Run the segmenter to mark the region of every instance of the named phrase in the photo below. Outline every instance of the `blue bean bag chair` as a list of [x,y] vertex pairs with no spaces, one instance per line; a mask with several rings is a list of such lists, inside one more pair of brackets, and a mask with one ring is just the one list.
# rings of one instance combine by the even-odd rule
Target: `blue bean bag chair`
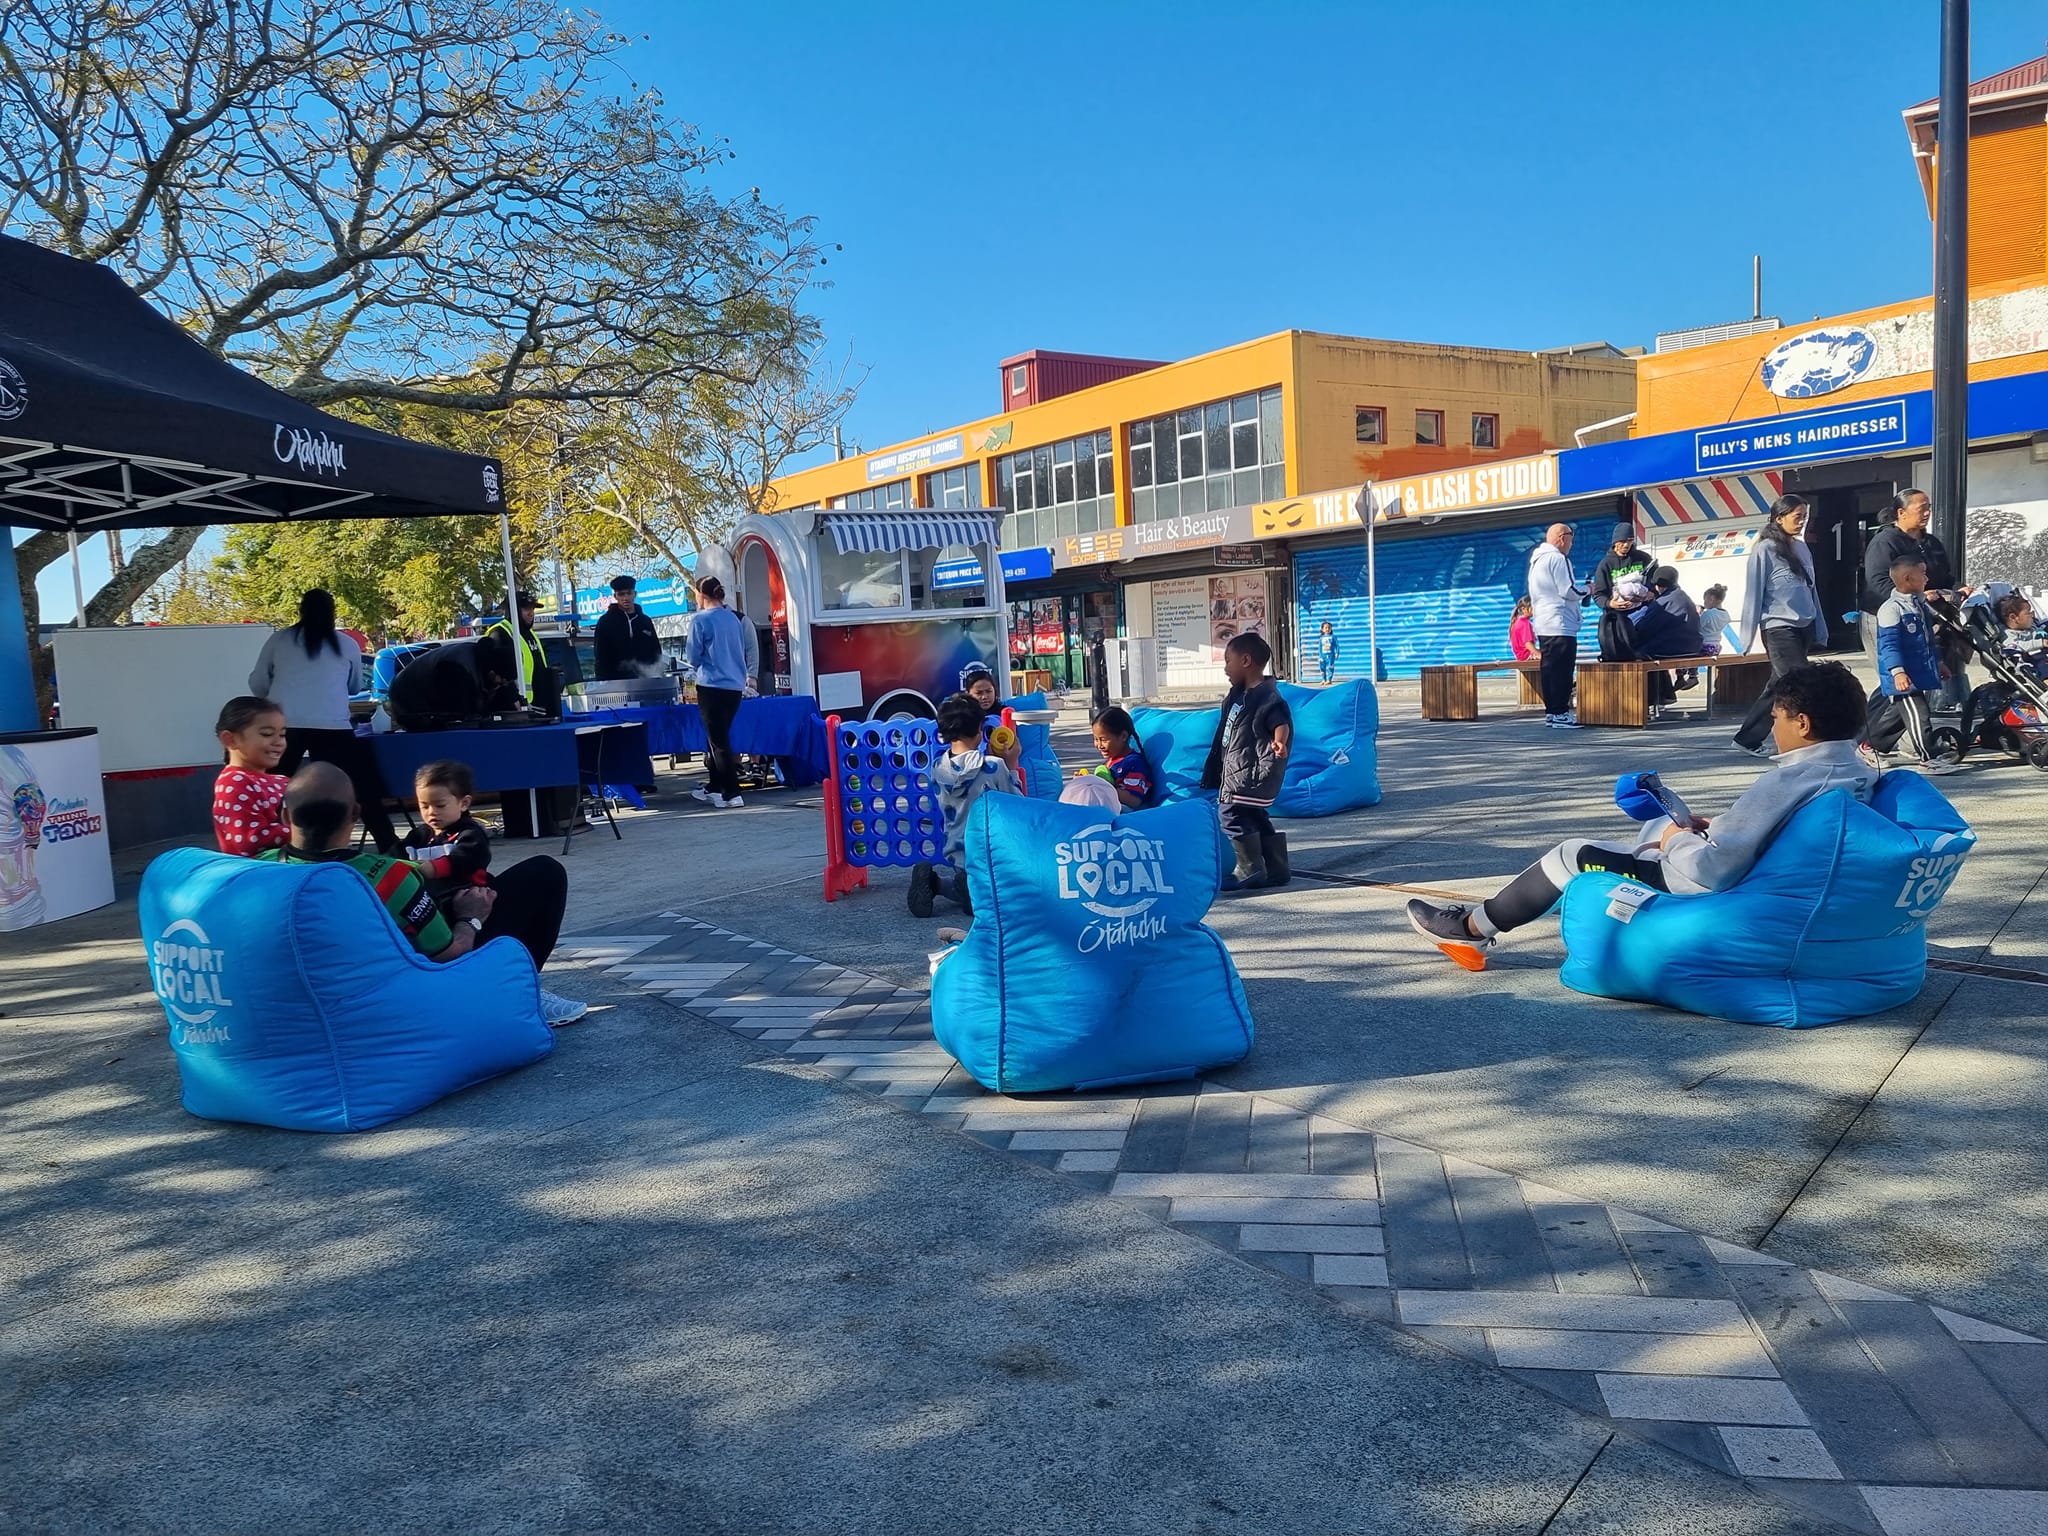
[[1562,936],[1569,955],[1560,975],[1565,986],[1590,995],[1636,1000],[1745,1023],[1808,1027],[1876,1013],[1911,1001],[1920,991],[1926,968],[1925,926],[1976,840],[1966,822],[1931,784],[1912,772],[1883,775],[1868,806],[1841,789],[1820,796],[1791,816],[1740,885],[1707,896],[1657,894],[1613,874],[1582,874],[1570,882],[1561,903]]
[[[1376,740],[1379,718],[1376,693],[1370,681],[1361,678],[1318,689],[1281,681],[1278,686],[1295,719],[1291,754],[1274,814],[1285,817],[1319,817],[1377,804],[1383,796],[1377,775]],[[1163,802],[1200,797],[1202,772],[1221,717],[1220,706],[1202,709],[1172,709],[1140,705],[1130,710]]]
[[1190,802],[1110,817],[1096,808],[985,794],[968,816],[964,859],[975,915],[967,938],[938,962],[932,985],[935,1037],[980,1084],[998,1092],[1033,1092],[1185,1078],[1244,1058],[1253,1039],[1253,1020],[1234,965],[1221,939],[1202,922],[1222,878],[1222,843],[1213,806]]
[[[1018,723],[1017,730],[1020,752],[1019,767],[1024,776],[1026,791],[1030,798],[1057,801],[1062,790],[1064,775],[1059,761],[1050,744],[1050,726],[1036,723]],[[1043,692],[1013,696],[1003,704],[1017,710],[1041,710],[1052,707]]]
[[554,1047],[553,1032],[541,1018],[536,973],[524,948],[505,937],[453,962],[436,963],[416,954],[361,873],[339,865],[278,865],[188,848],[157,857],[145,874],[139,904],[141,930],[155,988],[168,1020],[186,1109],[199,1117],[313,1131],[356,1131],[386,1124],[457,1090],[540,1059]]

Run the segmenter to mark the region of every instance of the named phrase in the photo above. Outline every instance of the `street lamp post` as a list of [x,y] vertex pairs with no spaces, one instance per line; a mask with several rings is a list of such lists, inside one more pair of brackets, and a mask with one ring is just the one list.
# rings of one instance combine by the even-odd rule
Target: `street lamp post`
[[1951,556],[1958,581],[1966,579],[1968,412],[1968,316],[1969,0],[1942,0],[1937,139],[1934,298],[1932,526]]

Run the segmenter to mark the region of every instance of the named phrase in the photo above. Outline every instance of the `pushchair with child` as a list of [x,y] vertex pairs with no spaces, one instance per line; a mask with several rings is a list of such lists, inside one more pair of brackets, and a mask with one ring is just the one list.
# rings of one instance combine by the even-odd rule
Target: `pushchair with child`
[[[1990,674],[1989,680],[1972,690],[1964,704],[1958,726],[1941,726],[1931,733],[1930,749],[1935,757],[1957,763],[1974,753],[2014,753],[2040,770],[2048,771],[2048,656],[2037,650],[2030,655],[2015,652],[1995,604],[1981,601],[1966,602],[1959,611],[1951,604],[1930,598],[1929,605],[1940,621],[1965,637],[1977,664]],[[2033,604],[2038,627],[2041,602]]]

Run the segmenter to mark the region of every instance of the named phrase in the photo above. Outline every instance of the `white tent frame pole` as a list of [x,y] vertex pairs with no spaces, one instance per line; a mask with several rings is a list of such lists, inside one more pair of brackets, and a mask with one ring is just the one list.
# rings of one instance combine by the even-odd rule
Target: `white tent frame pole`
[[83,587],[78,535],[76,529],[67,529],[68,546],[76,609],[74,623],[75,627],[82,629],[86,626],[86,601]]
[[1371,483],[1360,488],[1355,501],[1355,510],[1365,525],[1368,590],[1368,630],[1369,636],[1368,677],[1376,686],[1379,680],[1379,649],[1377,641],[1377,600],[1375,543],[1376,501]]
[[506,614],[515,657],[515,671],[520,695],[531,701],[530,680],[527,675],[528,657],[520,627],[516,603],[516,579],[507,513],[500,511],[501,550],[506,586]]

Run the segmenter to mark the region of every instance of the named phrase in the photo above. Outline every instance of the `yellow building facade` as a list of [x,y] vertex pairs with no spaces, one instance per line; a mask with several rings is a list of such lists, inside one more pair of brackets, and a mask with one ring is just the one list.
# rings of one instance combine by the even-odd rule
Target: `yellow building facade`
[[999,506],[1007,509],[1004,548],[1049,547],[1058,566],[1089,564],[1094,540],[1112,530],[1239,509],[1364,482],[1418,477],[1569,446],[1576,429],[1629,413],[1636,406],[1635,359],[1606,344],[1544,352],[1419,344],[1289,330],[783,476],[774,482],[775,507]]

